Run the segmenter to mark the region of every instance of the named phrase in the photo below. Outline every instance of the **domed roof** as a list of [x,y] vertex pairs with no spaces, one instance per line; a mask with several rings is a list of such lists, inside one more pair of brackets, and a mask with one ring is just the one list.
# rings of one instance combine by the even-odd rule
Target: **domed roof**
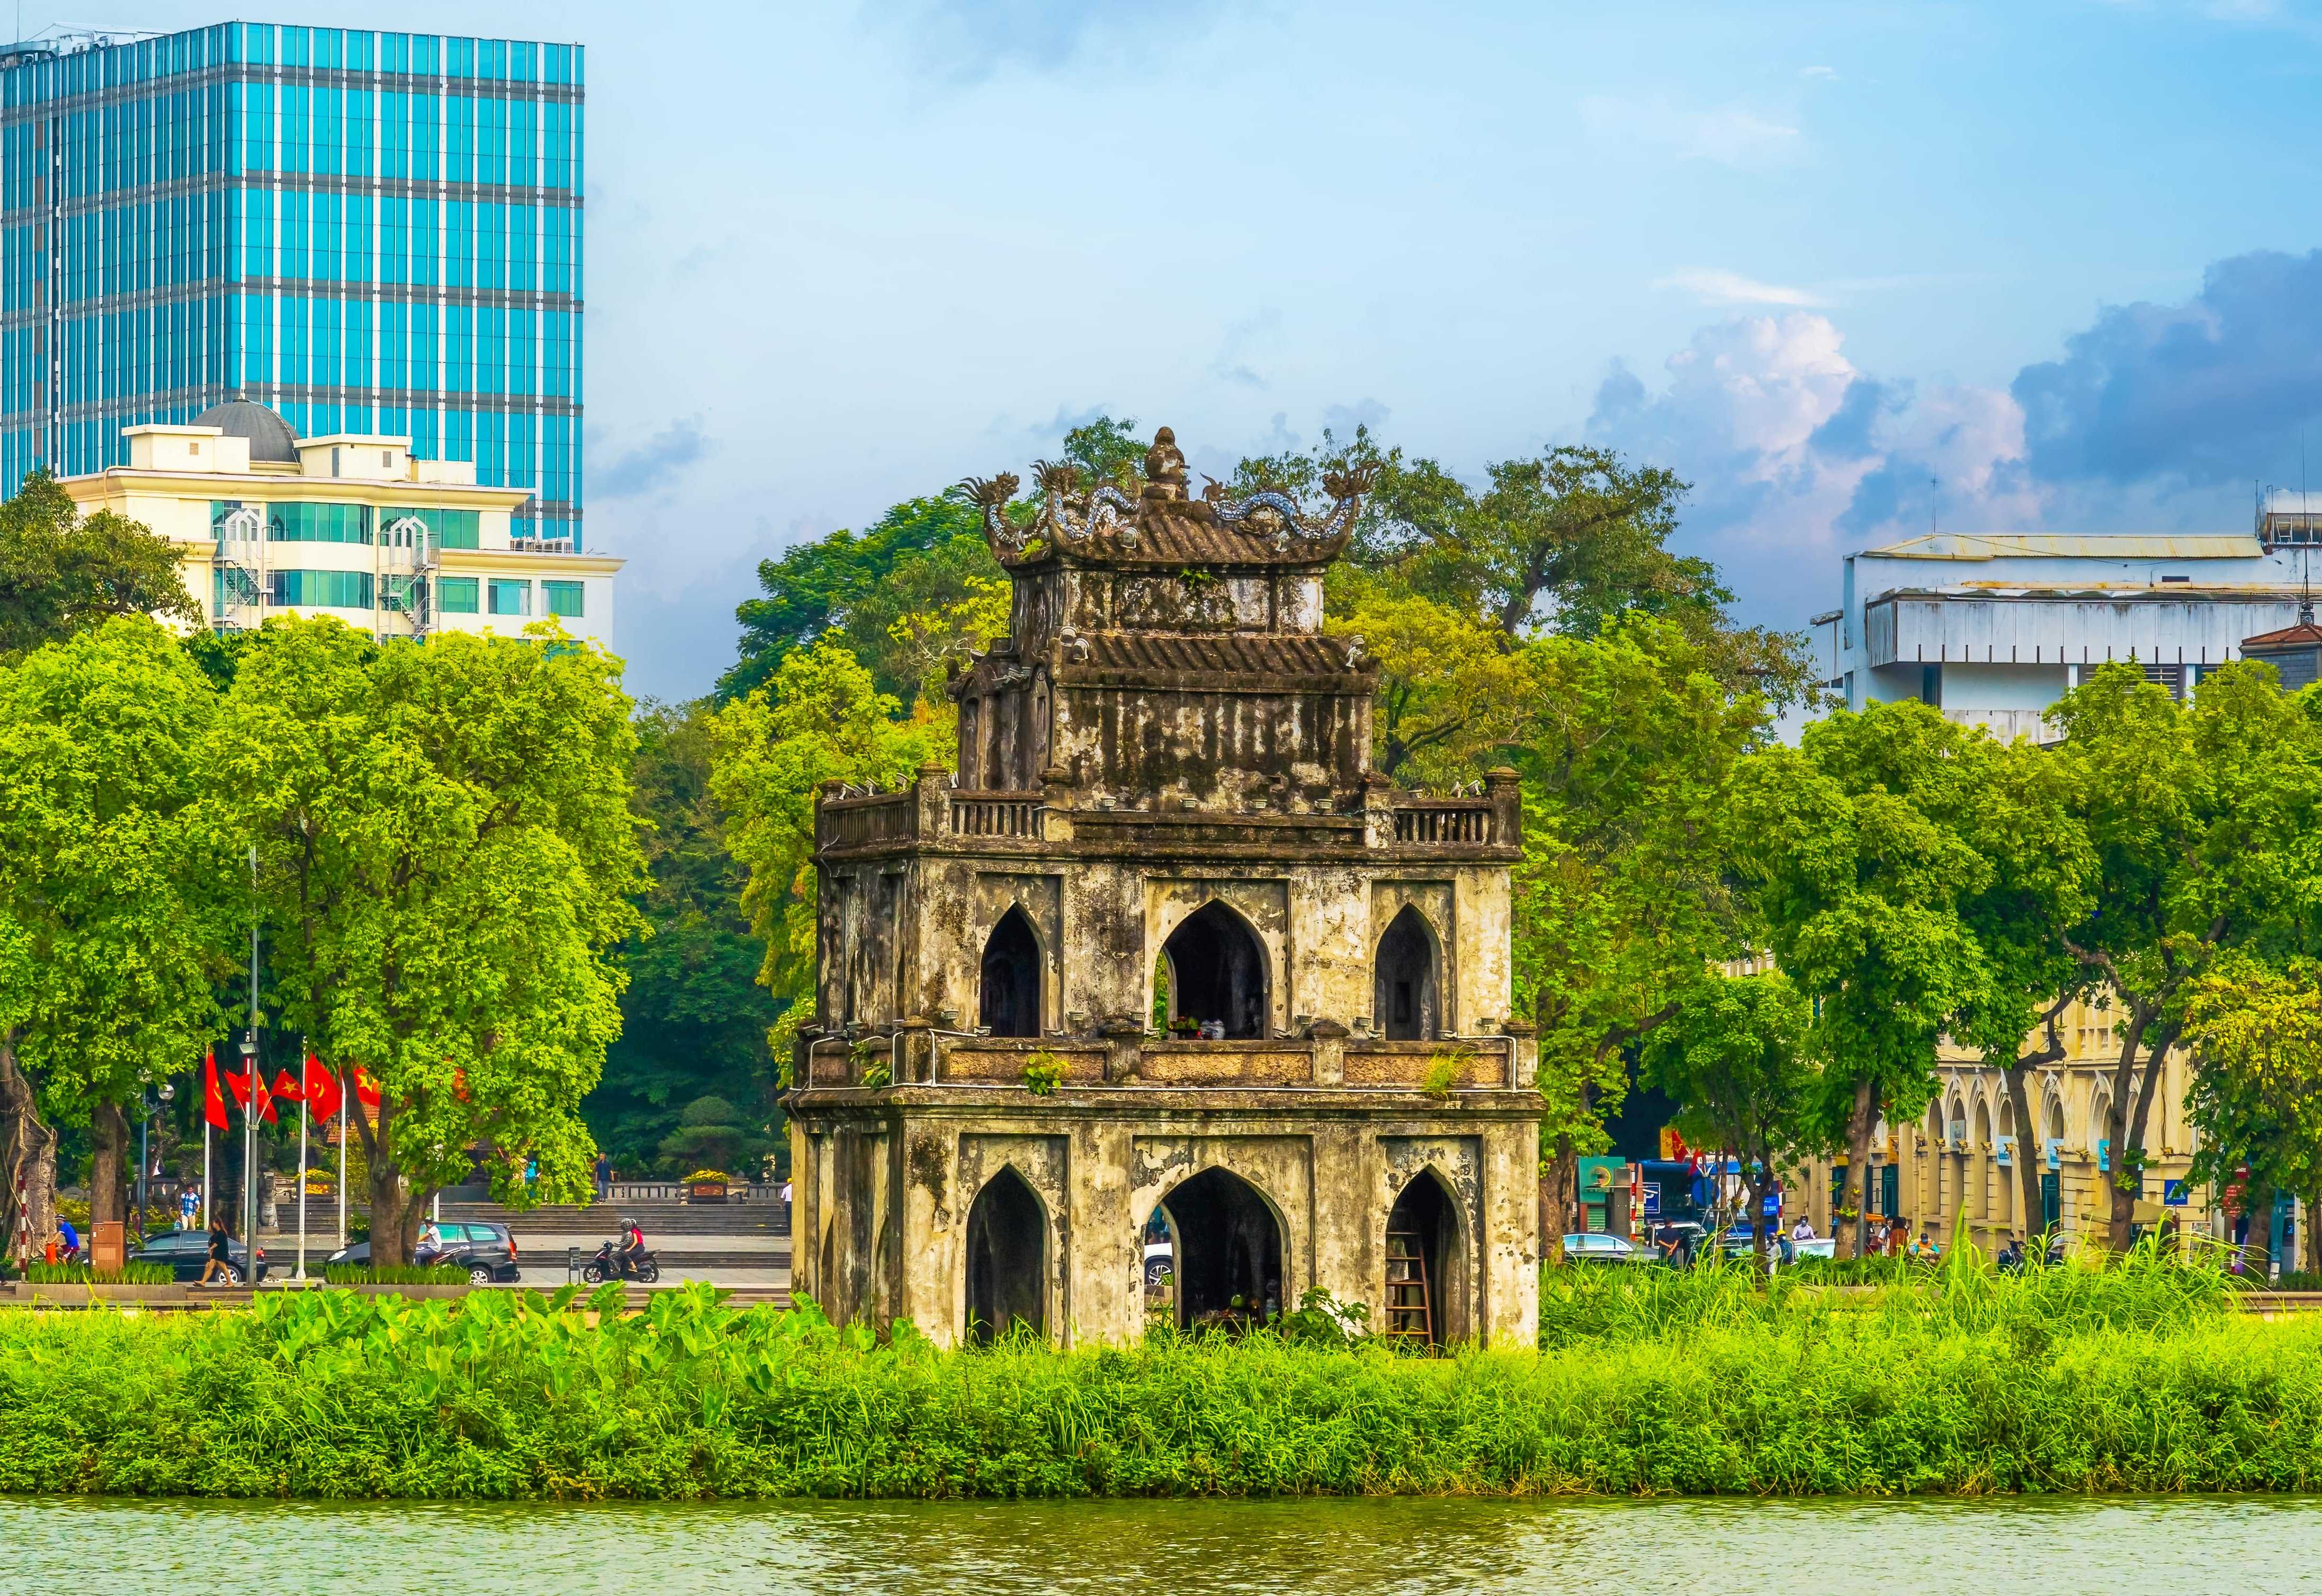
[[249,459],[253,462],[298,463],[295,434],[285,420],[270,408],[254,402],[239,400],[215,405],[195,417],[192,425],[218,428],[227,436],[249,440]]

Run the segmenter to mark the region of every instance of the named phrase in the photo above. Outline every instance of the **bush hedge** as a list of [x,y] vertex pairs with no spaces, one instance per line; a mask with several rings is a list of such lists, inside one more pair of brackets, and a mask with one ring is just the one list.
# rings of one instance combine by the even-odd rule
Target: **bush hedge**
[[860,1328],[833,1329],[813,1308],[731,1309],[701,1285],[661,1294],[639,1315],[620,1312],[621,1290],[477,1293],[453,1303],[329,1291],[265,1296],[248,1312],[198,1316],[0,1314],[0,1490],[187,1495],[442,1498],[970,1497],[1310,1493],[1773,1493],[2309,1491],[2322,1485],[2322,1320],[2257,1320],[2202,1274],[2072,1268],[2016,1281],[1982,1274],[1868,1293],[1757,1284],[1732,1271],[1632,1281],[1562,1271],[1543,1287],[1544,1348],[1413,1356],[1340,1339],[1329,1315],[1299,1315],[1289,1336],[1156,1337],[1138,1346],[1056,1352],[1019,1340],[975,1352],[940,1353],[906,1326],[882,1345]]

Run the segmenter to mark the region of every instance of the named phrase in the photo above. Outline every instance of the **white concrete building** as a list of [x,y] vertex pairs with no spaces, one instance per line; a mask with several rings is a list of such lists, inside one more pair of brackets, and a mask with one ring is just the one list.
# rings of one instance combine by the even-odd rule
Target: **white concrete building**
[[458,630],[520,634],[534,619],[554,616],[569,634],[611,644],[615,577],[623,561],[576,552],[567,539],[513,538],[511,517],[533,495],[525,488],[478,487],[472,462],[418,459],[407,437],[343,434],[299,440],[276,412],[251,402],[215,406],[189,424],[128,426],[130,463],[60,482],[82,515],[111,509],[180,544],[187,586],[214,627],[254,630],[269,614],[332,615],[382,640]]
[[1842,607],[1814,624],[1836,629],[1833,687],[1849,707],[1916,697],[1936,705],[1956,723],[1986,725],[2001,737],[2047,735],[2043,712],[2091,665],[2131,658],[2180,696],[2197,683],[2201,669],[2241,658],[2243,640],[2293,627],[2322,534],[2322,495],[2276,494],[2265,501],[2250,533],[2181,534],[1934,534],[1860,552],[1846,558]]

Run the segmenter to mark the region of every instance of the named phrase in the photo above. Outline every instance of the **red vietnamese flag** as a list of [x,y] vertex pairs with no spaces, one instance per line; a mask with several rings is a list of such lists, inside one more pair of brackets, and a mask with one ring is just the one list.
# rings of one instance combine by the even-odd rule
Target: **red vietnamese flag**
[[279,1070],[277,1078],[270,1089],[272,1097],[285,1101],[300,1102],[304,1100],[304,1093],[297,1081],[284,1070]]
[[215,1053],[213,1049],[206,1054],[205,1117],[210,1126],[220,1130],[229,1129],[230,1125],[221,1089]]
[[365,1107],[375,1109],[380,1105],[380,1090],[359,1064],[355,1068],[355,1090],[358,1102]]
[[325,1067],[315,1054],[310,1053],[306,1060],[304,1098],[310,1112],[318,1122],[327,1121],[338,1114],[343,1101],[343,1092],[335,1074]]
[[[236,1073],[230,1071],[225,1073],[225,1080],[237,1105],[248,1109],[251,1098],[251,1083],[255,1072],[248,1075]],[[258,1097],[261,1100],[257,1115],[269,1123],[278,1122],[278,1117],[270,1096],[261,1077],[257,1077],[256,1081]]]

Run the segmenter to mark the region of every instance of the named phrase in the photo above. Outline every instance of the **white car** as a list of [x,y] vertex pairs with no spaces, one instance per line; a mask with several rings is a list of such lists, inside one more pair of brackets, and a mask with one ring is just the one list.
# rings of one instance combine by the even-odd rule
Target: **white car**
[[1604,1232],[1568,1233],[1562,1239],[1567,1261],[1594,1263],[1650,1263],[1651,1258],[1650,1253],[1623,1236]]

